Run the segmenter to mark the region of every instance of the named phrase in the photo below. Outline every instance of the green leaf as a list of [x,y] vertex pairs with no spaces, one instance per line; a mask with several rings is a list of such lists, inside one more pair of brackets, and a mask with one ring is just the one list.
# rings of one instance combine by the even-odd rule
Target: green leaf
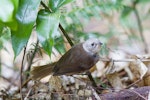
[[30,36],[32,29],[37,17],[38,8],[41,0],[20,0],[19,5],[18,12],[17,10],[16,18],[18,23],[18,27],[17,30],[13,31],[12,32],[11,37],[12,35],[12,44],[15,55],[15,57],[17,56],[26,44]]
[[122,12],[121,17],[127,17],[133,10],[134,9],[128,6],[124,6],[124,8]]
[[51,9],[51,10],[55,12],[57,10],[62,6],[71,2],[75,0],[49,0],[49,6]]
[[55,41],[54,46],[58,51],[60,54],[64,54],[66,50],[65,49],[64,44],[63,46],[64,40],[62,36],[61,36],[59,37],[58,37],[54,39]]
[[59,23],[60,15],[61,14],[57,12],[53,13],[48,12],[50,11],[41,10],[38,15],[37,20],[37,25],[36,29],[38,36],[38,38],[43,47],[47,54],[48,53],[50,56],[52,49],[52,47],[54,43],[53,44],[52,34],[55,34],[57,31]]
[[15,30],[17,27],[17,23],[15,17],[16,12],[18,8],[18,6],[19,0],[0,0],[0,22],[8,26],[12,29]]

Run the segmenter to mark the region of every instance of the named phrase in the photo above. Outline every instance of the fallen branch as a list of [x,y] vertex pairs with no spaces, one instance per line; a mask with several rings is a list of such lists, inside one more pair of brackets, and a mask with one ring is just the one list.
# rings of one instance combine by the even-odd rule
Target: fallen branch
[[150,86],[144,86],[146,87],[142,87],[130,90],[129,89],[125,89],[118,92],[108,93],[99,95],[101,96],[99,97],[103,100],[147,100],[149,92],[150,92]]

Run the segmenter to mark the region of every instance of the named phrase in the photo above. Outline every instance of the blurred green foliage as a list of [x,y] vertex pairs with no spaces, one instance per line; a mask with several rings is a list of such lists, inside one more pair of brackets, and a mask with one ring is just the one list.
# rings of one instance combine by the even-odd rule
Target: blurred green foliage
[[[116,12],[118,13],[120,18],[119,21],[122,25],[130,29],[131,28],[135,29],[139,28],[137,22],[133,22],[131,19],[131,16],[137,8],[135,7],[138,5],[142,5],[146,4],[150,2],[149,0],[82,0],[43,0],[43,3],[44,1],[46,7],[45,7],[41,4],[41,0],[0,0],[0,35],[0,49],[2,49],[3,48],[4,40],[9,40],[4,36],[8,34],[8,33],[4,31],[6,28],[11,31],[11,36],[12,44],[15,55],[16,56],[18,55],[25,45],[26,45],[31,34],[34,30],[34,24],[35,26],[38,37],[39,40],[47,54],[51,55],[53,45],[61,54],[65,51],[63,43],[64,42],[63,37],[63,35],[61,35],[61,31],[59,29],[59,23],[63,26],[65,30],[71,38],[73,41],[78,42],[82,39],[86,39],[90,37],[97,37],[101,39],[105,42],[106,42],[112,37],[116,35],[123,34],[115,30],[115,26],[111,25],[107,27],[110,27],[109,32],[108,32],[104,34],[97,32],[85,32],[83,27],[90,23],[91,18],[94,18],[98,20],[108,19],[112,17],[110,16],[113,16],[112,12]],[[130,33],[132,34],[128,37],[136,36],[137,35]],[[106,48],[102,51],[107,52]],[[149,16],[149,12],[148,14],[145,16]],[[143,17],[145,15],[143,15],[139,17]]]
[[18,8],[18,6],[19,0],[0,0],[1,4],[0,2],[0,27],[4,25],[8,26],[8,27],[12,29],[10,30],[15,30],[17,27],[17,23],[15,18],[16,12]]
[[[10,41],[10,39],[11,33],[9,28],[5,27],[4,27],[1,32],[0,39],[0,51],[4,46],[5,41],[6,42]],[[4,48],[4,49],[5,49],[6,48]]]

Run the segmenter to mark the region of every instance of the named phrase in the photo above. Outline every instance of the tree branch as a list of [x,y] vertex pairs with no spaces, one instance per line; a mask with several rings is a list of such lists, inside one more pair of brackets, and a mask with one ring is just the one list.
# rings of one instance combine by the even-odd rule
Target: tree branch
[[148,47],[143,34],[143,28],[140,18],[139,14],[137,8],[136,10],[137,1],[134,1],[133,4],[133,9],[137,22],[140,35],[141,39],[144,44],[145,50],[144,49],[145,53],[148,53]]

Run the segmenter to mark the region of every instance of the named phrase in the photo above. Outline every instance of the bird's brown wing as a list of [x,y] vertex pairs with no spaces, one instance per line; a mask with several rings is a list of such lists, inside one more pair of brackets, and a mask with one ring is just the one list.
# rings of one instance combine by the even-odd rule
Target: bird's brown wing
[[54,75],[64,75],[68,74],[66,75],[70,74],[69,75],[81,72],[87,70],[85,69],[90,69],[87,67],[89,67],[93,66],[94,62],[93,58],[87,54],[86,50],[85,52],[82,46],[82,44],[79,44],[77,45],[72,48],[60,58],[60,59],[57,63],[54,69]]

